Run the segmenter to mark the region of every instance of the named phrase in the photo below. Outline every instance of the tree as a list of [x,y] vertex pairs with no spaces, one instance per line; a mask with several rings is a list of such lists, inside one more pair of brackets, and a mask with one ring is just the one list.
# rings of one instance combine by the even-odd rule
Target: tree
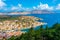
[[7,40],[15,40],[16,38],[17,37],[13,36],[12,37]]

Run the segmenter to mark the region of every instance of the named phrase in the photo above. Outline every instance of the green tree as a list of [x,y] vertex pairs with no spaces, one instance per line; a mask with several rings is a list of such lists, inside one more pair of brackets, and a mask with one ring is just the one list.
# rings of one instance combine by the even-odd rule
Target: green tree
[[7,40],[15,40],[16,38],[17,37],[13,36],[12,37]]

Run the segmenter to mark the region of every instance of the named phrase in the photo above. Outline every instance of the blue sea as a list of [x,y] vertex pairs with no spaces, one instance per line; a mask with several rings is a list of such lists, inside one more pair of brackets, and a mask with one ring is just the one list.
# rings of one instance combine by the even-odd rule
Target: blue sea
[[[53,13],[49,14],[30,14],[25,16],[33,16],[44,19],[42,20],[40,21],[42,22],[46,22],[49,27],[50,27],[54,24],[56,23],[60,23],[60,13]],[[35,28],[36,29],[40,28],[39,27],[39,26]],[[25,28],[25,30],[26,30],[26,29]]]
[[45,22],[46,22],[48,26],[51,26],[56,23],[60,23],[60,13],[53,13],[49,14],[30,14],[26,16],[34,16],[40,18],[44,19],[40,21]]

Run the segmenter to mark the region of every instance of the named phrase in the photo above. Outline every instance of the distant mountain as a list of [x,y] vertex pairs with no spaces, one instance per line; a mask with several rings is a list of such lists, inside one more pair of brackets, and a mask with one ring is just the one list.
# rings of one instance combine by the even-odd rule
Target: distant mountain
[[21,15],[32,14],[46,14],[55,13],[53,11],[43,10],[34,10],[30,11],[23,11],[11,12],[7,12],[3,13],[5,12],[0,13],[0,15]]
[[40,14],[44,14],[49,13],[47,14],[51,13],[55,13],[54,12],[46,10],[34,10],[32,11],[31,12],[31,13]]

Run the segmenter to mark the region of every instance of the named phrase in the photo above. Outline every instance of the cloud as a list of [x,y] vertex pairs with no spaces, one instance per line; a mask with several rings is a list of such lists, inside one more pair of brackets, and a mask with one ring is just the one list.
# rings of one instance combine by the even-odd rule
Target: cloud
[[0,0],[0,9],[1,9],[6,6],[6,2],[5,4],[2,0]]
[[22,10],[27,11],[31,11],[33,9],[31,8],[24,8],[23,6]]
[[23,4],[18,4],[17,6],[13,6],[11,7],[11,11],[21,11],[19,10],[31,11],[31,8],[26,8],[21,5]]
[[53,7],[51,7],[47,4],[42,4],[41,1],[39,5],[36,6],[38,7],[33,7],[33,9],[37,9],[44,10],[53,10]]
[[19,7],[12,6],[11,10],[17,10],[18,8]]
[[53,8],[54,7],[49,7],[48,4],[42,4],[41,2],[39,6],[38,4],[38,8],[43,9],[41,10],[47,9],[48,10],[52,10]]
[[36,9],[35,5],[34,7],[33,5],[33,9]]
[[19,6],[21,9],[22,5],[23,4],[18,4],[18,8]]
[[60,5],[59,3],[56,7],[56,10],[60,10]]
[[22,6],[23,5],[19,4],[17,6],[13,6],[12,5],[11,10],[18,10],[22,8]]

